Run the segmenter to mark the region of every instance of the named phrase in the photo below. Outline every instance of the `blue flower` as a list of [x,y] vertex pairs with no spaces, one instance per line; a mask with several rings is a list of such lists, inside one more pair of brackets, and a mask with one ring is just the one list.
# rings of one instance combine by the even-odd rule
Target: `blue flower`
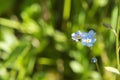
[[92,63],[96,63],[97,61],[97,59],[96,58],[92,58],[91,61]]
[[72,35],[71,35],[73,40],[77,42],[80,41],[82,33],[80,31],[76,31],[78,32],[72,33]]
[[93,30],[91,30],[87,33],[82,33],[81,38],[81,43],[86,46],[91,47],[96,40],[94,37],[95,34]]

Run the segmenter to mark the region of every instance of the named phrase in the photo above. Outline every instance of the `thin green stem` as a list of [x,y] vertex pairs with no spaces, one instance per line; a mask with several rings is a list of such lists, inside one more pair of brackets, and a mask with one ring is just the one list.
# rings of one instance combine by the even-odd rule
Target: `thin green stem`
[[96,64],[96,67],[99,73],[101,73],[100,70],[98,63],[99,62],[94,63]]
[[118,34],[116,37],[116,58],[117,68],[119,71],[119,54],[118,41]]
[[[99,73],[101,73],[100,68],[98,64],[98,61],[96,61],[95,64],[97,69]],[[90,50],[92,50],[92,47],[89,47]],[[92,57],[95,57],[93,54]]]
[[114,34],[116,38],[117,34],[115,30],[116,29],[112,29],[113,34],[114,32]]
[[116,32],[117,33],[116,38],[116,58],[117,68],[119,71],[119,23],[120,19],[119,21],[120,17],[119,19],[120,14],[119,16],[120,12],[120,9],[119,11],[120,7],[120,0],[118,0],[118,5],[117,3],[118,7],[118,15],[117,19]]

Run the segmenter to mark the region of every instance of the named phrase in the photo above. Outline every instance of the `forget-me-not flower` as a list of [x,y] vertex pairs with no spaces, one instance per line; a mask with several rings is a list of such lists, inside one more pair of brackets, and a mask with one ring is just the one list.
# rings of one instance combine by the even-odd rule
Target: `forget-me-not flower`
[[87,33],[82,33],[81,37],[81,41],[82,45],[84,45],[90,47],[91,47],[96,40],[94,37],[95,33],[93,30],[91,30]]
[[97,59],[96,58],[92,58],[91,61],[92,63],[96,63],[97,61]]
[[76,31],[78,32],[72,33],[72,35],[71,35],[73,40],[77,42],[80,41],[82,33],[80,31]]

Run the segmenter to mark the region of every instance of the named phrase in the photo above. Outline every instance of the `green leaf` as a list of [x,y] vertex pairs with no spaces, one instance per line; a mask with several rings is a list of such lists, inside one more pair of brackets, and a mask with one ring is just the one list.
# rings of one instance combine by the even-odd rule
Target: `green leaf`
[[26,44],[21,44],[19,45],[11,52],[9,56],[5,61],[0,68],[3,67],[7,66],[12,62],[16,60],[19,56],[19,55],[23,53],[27,50],[28,50],[28,45]]
[[107,66],[109,67],[104,67],[105,69],[106,70],[113,73],[120,75],[120,74],[119,70],[113,67],[111,67]]
[[83,66],[76,61],[71,61],[70,64],[70,66],[73,71],[73,72],[78,73],[84,72],[83,71]]
[[111,20],[111,24],[114,29],[116,28],[117,21],[118,13],[118,8],[119,7],[115,6],[112,12]]
[[65,0],[64,5],[63,17],[66,21],[70,16],[71,4],[71,0]]
[[6,26],[11,28],[18,29],[19,29],[20,25],[21,24],[17,21],[8,19],[2,18],[0,18],[0,25]]

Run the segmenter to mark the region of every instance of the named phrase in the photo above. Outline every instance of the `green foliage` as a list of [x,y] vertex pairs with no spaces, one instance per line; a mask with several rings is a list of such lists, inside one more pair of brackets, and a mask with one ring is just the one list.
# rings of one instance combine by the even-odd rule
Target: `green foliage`
[[[112,68],[116,66],[115,58],[116,60],[115,53],[115,38],[114,33],[111,32],[102,25],[100,24],[105,23],[110,24],[114,30],[116,28],[117,20],[117,15],[118,9],[116,5],[116,1],[112,0],[55,0],[0,0],[0,80],[115,80],[114,73],[119,74],[120,72],[116,68]],[[72,41],[71,36],[72,33],[78,30],[83,31],[87,31],[91,29],[94,30],[96,34],[95,37],[97,39],[95,43],[92,48],[88,48],[77,42]],[[91,63],[90,60],[93,56],[97,57],[98,64],[102,73],[99,73],[94,63]],[[106,66],[114,66],[112,67],[104,67]]]

